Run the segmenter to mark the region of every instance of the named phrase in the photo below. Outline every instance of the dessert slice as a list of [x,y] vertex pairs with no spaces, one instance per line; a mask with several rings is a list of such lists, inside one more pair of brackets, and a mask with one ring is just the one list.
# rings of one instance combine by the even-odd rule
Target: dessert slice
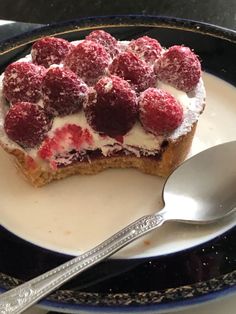
[[120,42],[103,30],[91,32],[84,40],[70,43],[62,39],[50,37],[40,39],[33,45],[31,55],[9,65],[1,76],[0,85],[0,143],[4,150],[13,155],[17,164],[30,182],[35,186],[41,186],[55,179],[59,179],[74,174],[94,174],[108,168],[124,168],[133,167],[149,174],[166,176],[185,159],[191,146],[198,119],[204,109],[205,101],[205,91],[201,76],[201,67],[198,58],[189,48],[177,45],[165,50],[157,40],[145,36],[129,42]]

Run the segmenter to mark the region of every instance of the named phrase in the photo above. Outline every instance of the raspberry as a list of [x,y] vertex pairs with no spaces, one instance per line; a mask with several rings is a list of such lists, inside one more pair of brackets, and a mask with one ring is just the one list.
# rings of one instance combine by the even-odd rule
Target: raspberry
[[73,151],[73,150],[80,151],[89,146],[94,142],[92,136],[87,129],[83,129],[79,126],[74,124],[67,124],[62,127],[55,130],[54,134],[52,138],[47,137],[42,144],[37,154],[43,159],[50,160],[66,153]]
[[156,59],[160,58],[163,49],[159,42],[155,39],[151,38],[147,36],[144,36],[132,41],[129,44],[127,50],[132,52],[138,56],[141,59],[148,63],[152,64],[154,63]]
[[135,90],[139,92],[144,90],[149,87],[154,86],[155,82],[155,76],[152,68],[148,66],[145,62],[140,59],[134,54],[131,52],[125,52],[120,54],[114,59],[112,63],[109,67],[110,74],[116,75],[128,81]]
[[25,148],[32,148],[36,146],[41,143],[44,138],[51,127],[51,121],[45,113],[44,109],[36,104],[31,103],[27,102],[19,102],[12,106],[11,106],[5,117],[5,123],[4,125],[5,131],[9,138],[21,146]]
[[89,40],[102,45],[106,49],[107,53],[109,53],[112,58],[116,55],[117,55],[119,51],[117,43],[117,40],[110,34],[102,30],[96,30],[92,32],[87,36],[86,35],[86,40]]
[[129,83],[120,78],[116,76],[109,77],[104,77],[99,80],[95,86],[96,97],[89,101],[85,107],[85,114],[88,122],[94,130],[100,133],[114,137],[121,136],[127,133],[131,129],[135,122],[137,117],[138,111],[137,102],[135,93],[130,87]]
[[172,95],[162,90],[154,88],[149,88],[140,95],[139,103],[140,109],[140,119],[143,126],[145,130],[152,133],[156,135],[162,135],[170,132],[174,130],[182,123],[183,119],[183,108]]
[[47,68],[51,65],[54,64],[58,64],[62,62],[67,54],[68,54],[71,48],[71,44],[66,40],[60,38],[50,37],[46,37],[41,39],[40,39],[33,44],[31,52],[32,60],[35,64],[42,65]]
[[187,47],[181,46],[172,46],[163,54],[161,58],[156,61],[154,68],[154,70],[158,78],[162,81],[170,84],[177,88],[186,92],[190,92],[196,86],[199,81],[201,74],[201,65],[199,61],[197,56]]
[[3,93],[7,100],[13,103],[20,101],[31,102],[37,102],[40,97],[40,92],[41,84],[43,76],[45,70],[43,67],[35,65],[31,63],[25,62],[16,62],[9,65],[6,69],[4,74],[3,87]]
[[101,76],[105,74],[107,68],[110,61],[110,57],[103,46],[90,40],[86,40],[74,47],[66,58],[65,61],[65,65],[69,68],[85,81],[87,84],[91,85],[95,83]]
[[68,69],[58,67],[54,67],[49,69],[43,79],[42,86],[42,91],[45,108],[51,113],[55,116],[63,116],[71,114],[79,111],[84,103],[87,101],[88,95],[88,90],[87,86],[81,79],[77,77],[75,73]]

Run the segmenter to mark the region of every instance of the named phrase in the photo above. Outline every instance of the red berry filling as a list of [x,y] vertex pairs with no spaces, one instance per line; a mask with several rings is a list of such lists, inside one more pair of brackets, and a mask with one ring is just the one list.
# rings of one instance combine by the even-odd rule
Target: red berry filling
[[50,37],[46,37],[41,39],[40,39],[33,44],[31,52],[32,60],[35,64],[42,65],[47,68],[51,65],[54,64],[58,64],[62,62],[67,54],[68,54],[71,48],[71,44],[66,40],[60,38]]
[[45,71],[43,67],[35,65],[31,63],[27,62],[14,62],[7,67],[4,74],[3,85],[3,93],[7,100],[13,103],[21,101],[26,102],[37,102],[40,97],[40,91],[43,75]]
[[96,30],[92,32],[87,36],[86,35],[86,40],[89,40],[102,45],[111,56],[112,58],[116,55],[117,55],[119,51],[117,43],[117,40],[110,34],[102,30]]
[[43,79],[42,86],[42,90],[44,105],[49,112],[56,116],[63,116],[71,114],[79,111],[84,103],[87,101],[88,95],[88,90],[87,86],[81,79],[77,77],[75,73],[68,69],[58,67],[54,67],[49,69]]
[[41,158],[50,161],[52,167],[55,167],[56,158],[62,156],[67,153],[74,150],[79,151],[83,151],[81,150],[86,149],[93,144],[93,140],[92,136],[87,129],[83,129],[79,126],[74,124],[66,124],[61,128],[57,129],[54,133],[53,137],[49,137],[45,139],[40,148],[38,153]]
[[125,52],[120,54],[114,59],[112,63],[109,67],[110,74],[116,75],[128,81],[134,89],[138,91],[143,91],[149,87],[154,86],[155,82],[155,77],[153,69],[131,52]]
[[156,135],[163,135],[170,132],[174,130],[182,123],[183,119],[183,108],[172,95],[162,90],[154,88],[149,88],[140,95],[139,103],[140,109],[140,120],[145,130],[152,133]]
[[6,133],[10,139],[17,143],[21,146],[25,148],[32,148],[40,144],[45,137],[47,133],[51,127],[51,121],[45,113],[44,109],[37,105],[32,103],[26,102],[19,102],[12,106],[6,114],[4,127]]
[[199,81],[201,74],[201,66],[197,56],[187,47],[181,46],[171,46],[156,62],[154,68],[156,74],[159,79],[164,82],[168,83],[172,85],[178,89],[188,92],[194,89]]
[[95,86],[96,97],[91,101],[89,101],[85,107],[85,114],[88,122],[94,130],[103,133],[112,137],[120,136],[126,134],[133,126],[136,120],[138,112],[137,102],[135,92],[131,88],[128,82],[116,76],[112,76],[110,77],[105,77],[99,80]]
[[110,57],[103,46],[90,40],[86,40],[74,47],[66,58],[64,64],[80,77],[88,84],[91,85],[95,83],[101,76],[105,74],[107,68],[110,61]]
[[140,58],[146,62],[152,64],[160,57],[163,50],[163,49],[159,42],[155,39],[151,38],[147,36],[144,36],[132,41],[129,44],[127,50],[132,52],[138,56]]

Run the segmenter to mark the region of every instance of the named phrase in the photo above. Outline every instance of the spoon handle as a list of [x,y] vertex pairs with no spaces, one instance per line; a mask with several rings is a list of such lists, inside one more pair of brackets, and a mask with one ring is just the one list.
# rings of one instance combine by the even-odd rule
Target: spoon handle
[[164,221],[164,217],[160,213],[158,214],[144,216],[132,223],[109,238],[97,246],[81,255],[72,259],[69,261],[35,278],[11,290],[0,295],[0,313],[5,314],[12,313],[16,314],[21,313],[28,308],[73,277],[111,255],[138,238],[153,230],[159,226],[161,226]]

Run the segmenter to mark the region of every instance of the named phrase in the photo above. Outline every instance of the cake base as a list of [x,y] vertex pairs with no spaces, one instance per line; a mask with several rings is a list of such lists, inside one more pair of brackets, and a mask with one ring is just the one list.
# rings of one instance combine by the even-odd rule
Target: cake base
[[104,157],[99,158],[89,161],[79,161],[67,166],[55,169],[45,169],[40,164],[36,164],[24,151],[17,149],[11,149],[8,147],[3,145],[4,150],[13,155],[17,166],[24,175],[24,176],[33,186],[38,187],[45,185],[54,180],[58,180],[72,175],[79,174],[83,175],[92,174],[96,174],[108,168],[135,168],[144,173],[164,177],[168,176],[186,157],[191,147],[192,141],[196,130],[197,122],[195,122],[189,132],[181,136],[175,140],[167,140],[167,144],[162,149],[157,157],[137,157],[133,155]]

